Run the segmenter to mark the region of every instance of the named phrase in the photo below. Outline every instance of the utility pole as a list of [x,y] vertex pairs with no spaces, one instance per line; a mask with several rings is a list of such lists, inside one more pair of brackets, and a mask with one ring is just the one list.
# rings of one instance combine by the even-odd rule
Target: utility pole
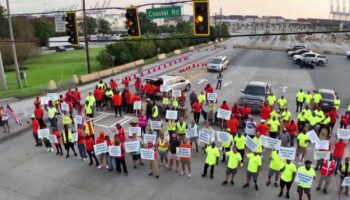
[[215,37],[216,38],[217,33],[216,35],[217,31],[217,13],[215,13],[214,18],[214,28],[215,26],[214,30],[215,29],[214,33]]
[[219,34],[221,37],[222,23],[222,6],[220,9],[220,23]]
[[85,0],[82,0],[83,10],[83,17],[84,31],[83,29],[84,33],[85,46],[86,54],[86,59],[87,69],[87,73],[90,74],[91,72],[90,59],[89,54],[88,39],[87,32],[87,28],[86,11]]
[[12,26],[12,22],[10,12],[9,0],[6,0],[7,6],[7,12],[9,27],[10,38],[11,42],[12,50],[12,54],[15,67],[16,75],[16,77],[18,88],[22,88],[22,84],[21,83],[19,67],[17,59],[16,49],[14,39]]
[[1,53],[0,51],[0,78],[2,86],[2,87],[3,90],[7,90],[8,89],[7,86],[6,76],[5,75],[3,63]]

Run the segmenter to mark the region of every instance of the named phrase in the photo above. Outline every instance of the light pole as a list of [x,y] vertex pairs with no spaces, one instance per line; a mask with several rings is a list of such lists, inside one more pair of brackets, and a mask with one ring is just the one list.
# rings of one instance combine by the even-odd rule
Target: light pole
[[83,18],[84,30],[83,28],[84,34],[85,45],[86,55],[87,71],[88,74],[91,73],[90,59],[89,54],[88,40],[87,33],[87,28],[86,11],[85,0],[82,0],[83,12]]
[[7,6],[7,13],[9,26],[9,30],[11,43],[13,59],[15,67],[16,75],[16,77],[18,88],[22,88],[22,84],[21,83],[19,67],[17,59],[16,49],[14,39],[12,26],[12,22],[10,12],[9,0],[6,0]]

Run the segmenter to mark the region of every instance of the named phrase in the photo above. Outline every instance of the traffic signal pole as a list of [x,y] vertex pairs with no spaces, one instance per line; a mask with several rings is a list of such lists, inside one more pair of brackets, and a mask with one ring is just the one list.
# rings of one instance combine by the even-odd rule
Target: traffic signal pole
[[89,53],[88,41],[87,30],[87,26],[86,13],[86,9],[85,0],[82,0],[83,10],[83,22],[84,26],[83,26],[85,45],[86,57],[86,61],[87,73],[90,74],[91,72],[90,60]]

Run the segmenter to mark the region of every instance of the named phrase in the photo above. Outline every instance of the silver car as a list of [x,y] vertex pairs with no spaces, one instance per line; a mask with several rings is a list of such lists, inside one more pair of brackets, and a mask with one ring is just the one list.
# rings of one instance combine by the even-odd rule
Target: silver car
[[225,56],[217,56],[215,57],[210,60],[209,60],[207,68],[207,71],[216,71],[221,72],[226,69],[227,69],[229,65],[229,61],[227,57]]
[[169,86],[170,91],[173,90],[189,91],[191,88],[191,83],[189,80],[182,78],[184,77],[169,75],[162,75],[158,77],[149,77],[145,79],[145,80],[150,82],[155,85],[159,86],[161,85],[165,85]]

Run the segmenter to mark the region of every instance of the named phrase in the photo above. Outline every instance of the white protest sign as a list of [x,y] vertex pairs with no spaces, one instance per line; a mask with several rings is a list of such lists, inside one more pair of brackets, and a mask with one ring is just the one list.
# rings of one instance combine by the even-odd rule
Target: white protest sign
[[329,160],[330,158],[330,153],[332,152],[328,151],[314,151],[314,160],[318,160],[323,159]]
[[345,177],[341,185],[341,186],[345,187],[346,186],[350,186],[350,177]]
[[280,148],[281,144],[281,140],[277,139],[276,139],[262,135],[261,134],[260,140],[260,144],[266,148],[277,150]]
[[129,127],[129,132],[128,130],[129,136],[133,136],[134,133],[138,134],[137,135],[137,136],[141,136],[141,127]]
[[181,95],[181,90],[172,90],[172,97],[180,97]]
[[346,129],[338,129],[337,132],[337,138],[342,139],[350,139],[350,130]]
[[329,140],[319,140],[315,142],[315,149],[317,149],[328,150],[329,146]]
[[280,147],[278,155],[280,158],[284,158],[284,159],[293,161],[295,158],[296,153],[296,149],[292,147],[288,148],[289,147]]
[[141,157],[142,159],[147,160],[155,160],[154,151],[153,149],[148,149],[142,148],[140,149]]
[[96,144],[94,146],[94,151],[95,155],[99,155],[103,153],[107,153],[109,150],[108,146],[107,146],[106,142],[102,143]]
[[133,104],[133,109],[136,110],[141,110],[141,101],[135,101]]
[[177,119],[177,113],[178,115],[177,111],[171,110],[166,110],[166,119],[170,119],[175,120]]
[[126,153],[137,152],[139,151],[140,147],[140,141],[138,140],[136,141],[129,141],[124,143],[125,151]]
[[218,118],[228,120],[231,118],[231,111],[229,111],[222,109],[218,109],[217,116]]
[[309,140],[312,142],[310,143],[314,143],[319,140],[319,139],[315,131],[314,130],[310,130],[312,131],[307,132],[307,134],[309,138]]
[[215,135],[215,130],[211,129],[202,129],[202,132],[207,133],[210,135],[211,141],[211,142],[215,141],[216,133]]
[[47,105],[49,101],[49,97],[45,96],[41,96],[43,97],[40,97],[40,100],[42,104]]
[[151,129],[156,130],[161,130],[161,122],[159,121],[151,121],[150,123],[151,125]]
[[253,152],[255,152],[258,144],[257,145],[251,137],[247,136],[245,140],[245,145]]
[[121,155],[121,146],[109,146],[109,156],[116,157],[120,157]]
[[83,116],[79,115],[75,115],[74,120],[75,123],[78,124],[82,124],[83,118]]
[[197,128],[188,128],[190,129],[186,129],[185,132],[186,134],[186,138],[191,138],[198,137],[198,132]]
[[45,138],[49,138],[50,132],[51,131],[47,128],[45,129],[39,129],[38,132],[38,138],[41,139]]
[[161,85],[160,87],[160,91],[163,92],[169,92],[170,91],[170,87],[167,85]]
[[229,142],[229,138],[230,134],[226,132],[220,131],[216,131],[216,137],[218,142]]
[[207,96],[208,101],[216,101],[217,99],[217,93],[208,93]]
[[50,143],[54,143],[52,144],[57,143],[58,143],[57,137],[54,135],[49,135],[49,139]]
[[47,93],[47,98],[48,96],[49,100],[53,101],[57,98],[59,97],[57,93]]
[[67,103],[61,103],[61,109],[62,111],[66,111],[69,112],[69,108]]
[[302,172],[298,171],[297,171],[295,179],[296,184],[297,183],[304,184],[310,186],[312,185],[313,179],[314,177]]
[[144,134],[143,139],[145,144],[149,143],[147,142],[152,142],[153,145],[154,143],[155,145],[156,141],[157,136],[156,135],[148,134]]
[[190,158],[191,156],[191,150],[190,148],[186,148],[176,147],[176,153],[177,157]]
[[206,144],[210,144],[211,140],[211,133],[206,132],[202,130],[202,131],[199,132],[199,141],[204,143]]
[[78,133],[76,132],[72,134],[72,138],[73,142],[77,142],[78,140]]

